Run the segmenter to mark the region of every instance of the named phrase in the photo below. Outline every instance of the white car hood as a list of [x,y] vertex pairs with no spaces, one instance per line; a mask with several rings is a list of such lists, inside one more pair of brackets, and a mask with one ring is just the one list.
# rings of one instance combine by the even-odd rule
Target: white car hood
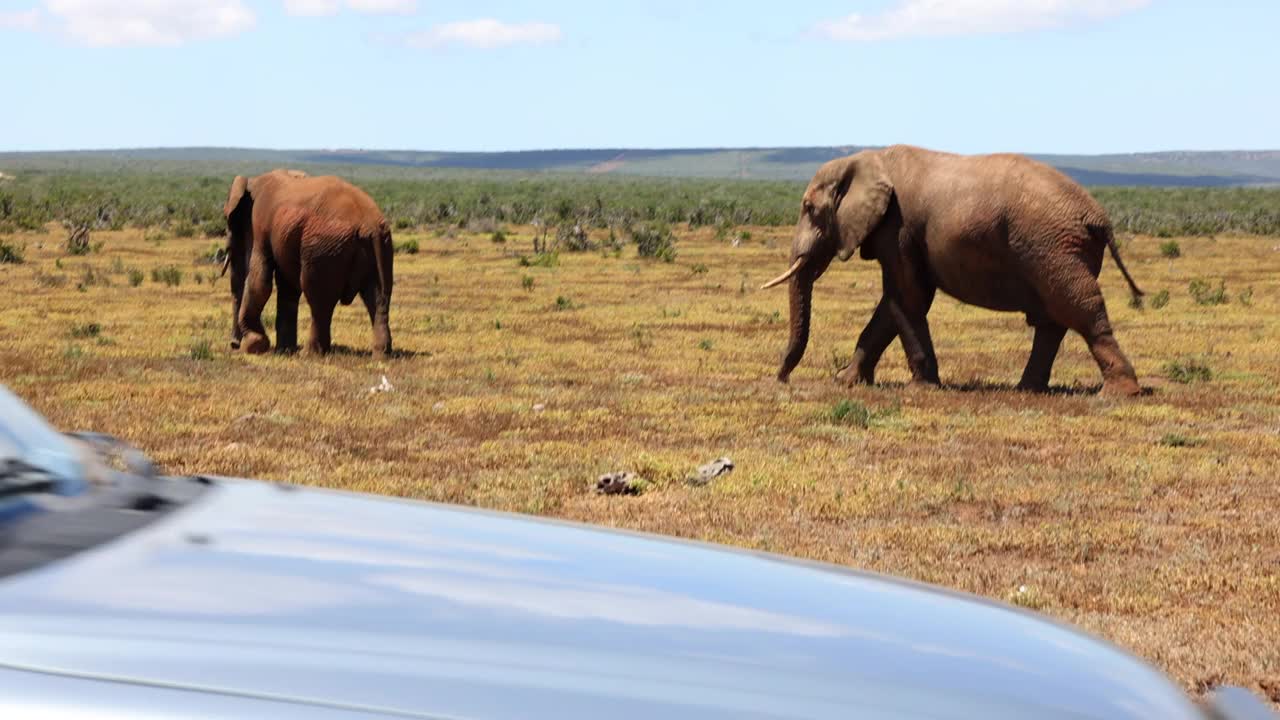
[[414,717],[487,718],[1030,718],[1187,719],[1203,717],[1167,679],[1125,653],[1037,616],[967,596],[885,578],[706,546],[438,505],[221,480],[200,502],[123,539],[33,572],[0,581],[0,665],[44,672],[383,711]]

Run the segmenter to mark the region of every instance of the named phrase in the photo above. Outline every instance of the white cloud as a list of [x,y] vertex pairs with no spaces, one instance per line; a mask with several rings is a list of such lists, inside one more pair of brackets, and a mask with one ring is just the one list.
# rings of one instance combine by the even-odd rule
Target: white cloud
[[843,41],[874,41],[910,37],[1008,33],[1054,28],[1100,20],[1138,10],[1149,5],[1152,0],[900,0],[895,6],[881,13],[868,16],[854,14],[841,18],[819,22],[812,28],[815,34],[829,39]]
[[412,34],[406,40],[411,47],[434,48],[456,45],[482,49],[490,49],[515,45],[542,45],[558,42],[562,36],[560,27],[554,24],[535,22],[516,24],[506,23],[493,19],[479,19],[442,24],[435,26],[426,31]]
[[346,0],[347,6],[353,10],[359,12],[373,14],[411,14],[417,10],[417,0]]
[[20,12],[0,12],[0,29],[9,29],[34,30],[39,27],[40,21],[40,12],[38,8],[33,8],[29,10]]
[[283,0],[284,8],[288,14],[296,16],[327,16],[337,14],[343,5],[353,11],[366,14],[411,14],[417,11],[417,0]]
[[284,0],[284,7],[287,14],[297,16],[324,16],[336,14],[341,6],[339,0]]
[[[94,47],[129,46],[178,46],[190,41],[235,35],[253,27],[256,21],[254,13],[240,0],[46,0],[43,4],[53,27],[76,43]],[[16,26],[34,30],[40,21],[35,9],[28,12],[15,14],[24,19]]]

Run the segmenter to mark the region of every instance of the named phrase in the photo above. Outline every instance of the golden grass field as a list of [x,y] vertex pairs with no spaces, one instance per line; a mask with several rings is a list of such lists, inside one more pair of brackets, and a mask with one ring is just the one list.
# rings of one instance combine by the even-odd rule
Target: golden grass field
[[[334,338],[346,350],[329,357],[245,356],[228,351],[229,290],[212,265],[195,262],[216,241],[153,237],[140,231],[94,234],[100,253],[66,257],[63,232],[6,238],[26,247],[26,264],[0,266],[0,380],[63,428],[115,433],[147,451],[170,472],[231,474],[535,513],[761,549],[897,574],[1022,604],[1086,628],[1147,658],[1196,693],[1224,682],[1246,685],[1280,704],[1280,242],[1274,238],[1180,239],[1182,258],[1164,259],[1154,238],[1136,238],[1122,247],[1125,261],[1149,297],[1167,288],[1168,306],[1133,310],[1117,267],[1108,257],[1101,276],[1118,339],[1151,393],[1131,401],[1097,398],[1098,373],[1079,336],[1069,335],[1054,371],[1055,395],[1033,396],[1013,392],[1030,348],[1031,332],[1020,317],[971,308],[940,296],[930,318],[946,390],[907,389],[905,360],[896,342],[880,366],[881,387],[846,389],[831,382],[836,361],[846,359],[879,294],[878,267],[858,260],[835,266],[817,286],[810,352],[788,386],[772,379],[786,335],[786,290],[755,290],[787,265],[788,228],[751,228],[752,240],[736,248],[705,231],[680,231],[679,257],[671,264],[636,259],[635,252],[562,254],[558,267],[520,267],[514,254],[530,252],[529,228],[517,228],[504,246],[478,234],[397,233],[422,243],[419,255],[397,255],[390,325],[400,356],[382,364],[370,359],[368,320],[359,302],[336,313]],[[638,472],[649,484],[640,496],[597,496],[594,478],[613,469]],[[705,488],[684,483],[697,466],[725,454],[738,468]],[[1212,378],[1186,384],[1168,380],[1165,364],[1190,358],[1210,367]],[[1194,278],[1226,282],[1227,305],[1198,305],[1187,289]],[[832,409],[845,398],[872,410],[868,426],[832,420]],[[151,270],[171,264],[184,275],[178,288],[153,281]],[[385,373],[395,391],[369,394]],[[128,268],[146,273],[141,286],[130,287]],[[210,359],[192,358],[202,340],[213,350]]]

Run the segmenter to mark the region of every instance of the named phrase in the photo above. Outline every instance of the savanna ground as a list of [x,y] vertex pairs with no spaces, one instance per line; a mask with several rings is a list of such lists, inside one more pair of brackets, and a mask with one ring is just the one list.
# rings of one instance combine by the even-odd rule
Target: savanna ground
[[[1021,604],[1084,627],[1147,658],[1197,693],[1224,682],[1242,684],[1280,703],[1280,280],[1280,238],[1181,238],[1179,258],[1163,257],[1160,240],[1138,236],[1122,248],[1129,267],[1149,295],[1146,309],[1131,308],[1122,278],[1108,257],[1101,276],[1118,338],[1150,393],[1134,400],[1095,397],[1099,375],[1079,336],[1069,336],[1054,371],[1055,395],[1034,396],[1013,392],[1032,340],[1022,319],[939,300],[930,316],[946,390],[913,390],[897,343],[880,365],[881,387],[845,389],[832,382],[879,295],[877,266],[856,260],[834,267],[816,287],[813,341],[790,386],[772,379],[786,334],[786,292],[755,289],[786,266],[788,229],[755,227],[736,246],[710,229],[678,229],[678,255],[672,263],[637,258],[635,249],[560,254],[552,266],[521,266],[517,254],[530,255],[532,229],[521,225],[499,245],[487,233],[398,231],[396,242],[418,241],[419,253],[397,255],[391,321],[399,358],[373,362],[367,318],[359,304],[337,311],[333,357],[245,356],[228,351],[229,290],[214,264],[196,261],[216,242],[134,230],[93,233],[98,252],[68,257],[63,230],[0,237],[25,248],[24,264],[0,264],[0,380],[63,428],[113,432],[146,450],[170,472],[231,474],[541,514],[725,543],[893,573]],[[633,470],[647,482],[639,496],[596,495],[594,478],[613,470]],[[683,482],[699,464],[730,455],[738,469],[702,488]],[[393,392],[370,394],[385,373]]]

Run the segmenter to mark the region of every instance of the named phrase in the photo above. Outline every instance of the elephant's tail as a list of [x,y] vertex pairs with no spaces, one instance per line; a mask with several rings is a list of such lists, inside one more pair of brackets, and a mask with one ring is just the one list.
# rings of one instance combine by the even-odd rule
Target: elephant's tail
[[389,300],[392,292],[393,278],[393,270],[392,266],[394,254],[394,250],[390,228],[385,221],[379,223],[377,235],[374,239],[373,246],[373,251],[378,279],[383,296]]
[[1146,294],[1139,288],[1120,257],[1113,230],[1108,226],[1091,227],[1090,232],[1098,239],[1105,241],[1113,258],[1129,286],[1136,301]]

